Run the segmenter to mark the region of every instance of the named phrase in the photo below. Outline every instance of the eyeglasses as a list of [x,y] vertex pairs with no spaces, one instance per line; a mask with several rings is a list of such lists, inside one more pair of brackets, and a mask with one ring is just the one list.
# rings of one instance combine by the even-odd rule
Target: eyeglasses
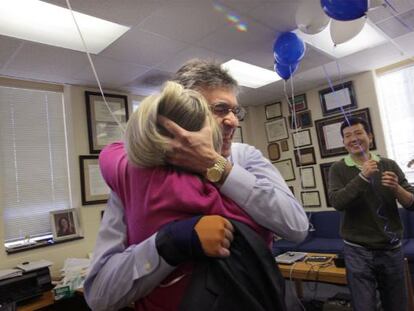
[[231,112],[235,115],[238,120],[241,121],[243,120],[247,113],[245,109],[239,106],[233,107],[235,108],[230,108],[228,104],[224,103],[218,103],[213,106],[211,106],[211,109],[214,114],[220,117],[224,117],[228,115]]

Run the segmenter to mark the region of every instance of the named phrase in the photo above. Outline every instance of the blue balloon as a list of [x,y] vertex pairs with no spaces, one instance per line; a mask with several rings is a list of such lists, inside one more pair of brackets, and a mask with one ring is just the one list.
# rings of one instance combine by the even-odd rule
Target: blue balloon
[[368,0],[321,0],[321,6],[325,13],[332,18],[341,21],[349,21],[357,19],[365,15],[368,9]]
[[276,62],[285,65],[292,65],[297,63],[304,57],[305,51],[305,45],[301,39],[293,32],[285,32],[280,35],[274,43],[273,49]]
[[297,70],[299,66],[299,62],[295,63],[291,65],[284,65],[277,62],[275,62],[274,67],[275,70],[278,75],[285,80],[288,80]]

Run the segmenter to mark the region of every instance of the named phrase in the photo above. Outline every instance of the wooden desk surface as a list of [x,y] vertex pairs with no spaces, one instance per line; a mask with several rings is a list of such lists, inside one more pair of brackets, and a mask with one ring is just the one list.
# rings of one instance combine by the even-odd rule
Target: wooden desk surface
[[338,268],[334,265],[333,260],[336,256],[335,254],[308,253],[308,256],[328,256],[333,258],[330,262],[324,263],[316,262],[308,263],[304,261],[297,262],[291,265],[282,264],[278,264],[280,270],[283,276],[287,279],[304,280],[324,282],[343,285],[347,284],[346,275],[346,268]]
[[33,301],[23,305],[19,306],[17,306],[16,310],[19,311],[32,311],[37,310],[50,305],[54,304],[54,299],[52,291],[46,291],[48,292],[44,292],[42,296],[33,300]]

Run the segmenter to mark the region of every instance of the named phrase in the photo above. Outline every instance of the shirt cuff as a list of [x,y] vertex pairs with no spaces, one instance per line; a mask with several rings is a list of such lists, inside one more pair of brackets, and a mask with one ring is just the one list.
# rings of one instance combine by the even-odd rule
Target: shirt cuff
[[255,185],[256,177],[252,174],[240,166],[236,164],[234,164],[230,172],[222,186],[220,188],[220,192],[230,198],[238,204],[244,206]]

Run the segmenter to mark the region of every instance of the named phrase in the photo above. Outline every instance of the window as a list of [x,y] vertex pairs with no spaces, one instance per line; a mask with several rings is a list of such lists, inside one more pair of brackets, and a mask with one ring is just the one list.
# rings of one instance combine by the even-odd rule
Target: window
[[50,211],[71,207],[70,185],[69,181],[68,160],[63,93],[7,87],[0,87],[0,200],[3,211],[4,237],[5,242],[9,242],[51,234],[51,227],[49,215]]
[[410,66],[396,71],[385,73],[378,77],[378,82],[380,99],[379,103],[388,156],[396,161],[405,174],[409,182],[414,184],[414,165],[409,168],[408,163],[414,159],[414,70],[414,66]]

